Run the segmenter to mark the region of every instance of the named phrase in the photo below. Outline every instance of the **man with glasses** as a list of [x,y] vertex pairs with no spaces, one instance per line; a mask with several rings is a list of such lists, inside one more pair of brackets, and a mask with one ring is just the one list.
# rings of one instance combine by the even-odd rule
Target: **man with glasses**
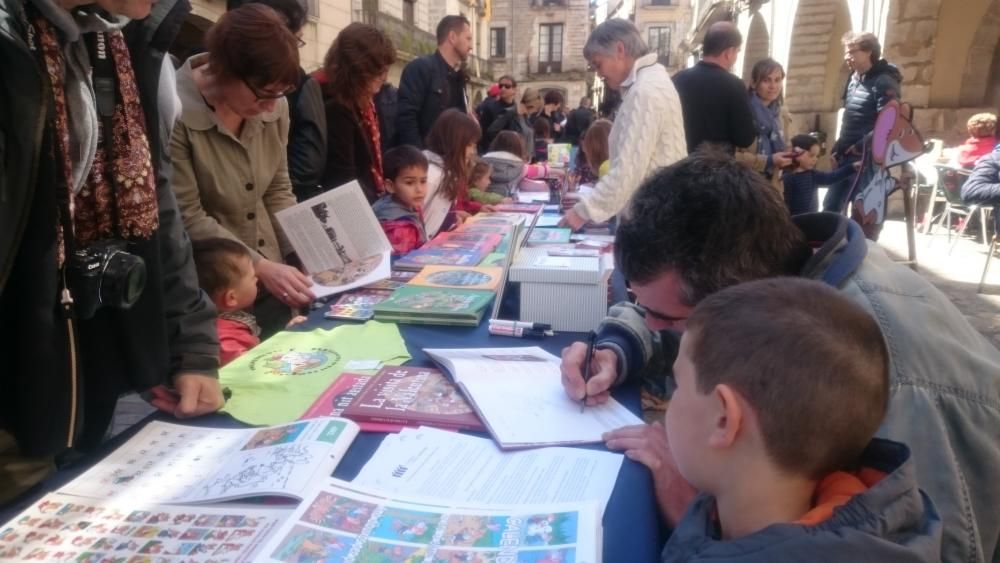
[[495,135],[491,135],[487,133],[491,124],[504,112],[514,108],[517,97],[517,83],[511,75],[504,75],[498,81],[499,94],[497,98],[490,97],[481,104],[478,116],[483,134],[480,143],[480,152],[486,152]]
[[[645,398],[667,400],[675,387],[670,367],[677,355],[679,337],[694,307],[707,296],[738,283],[773,277],[793,276],[817,279],[834,287],[875,316],[890,351],[891,394],[888,413],[877,435],[907,444],[911,448],[920,487],[933,499],[944,524],[942,561],[996,561],[1000,524],[1000,489],[995,484],[1000,458],[1000,352],[968,322],[947,297],[910,269],[893,262],[877,244],[866,241],[859,225],[840,215],[825,212],[790,217],[779,194],[758,174],[724,154],[698,153],[655,174],[639,188],[620,220],[615,242],[616,261],[638,302],[615,305],[599,328],[590,381],[585,384],[580,374],[588,345],[578,342],[563,350],[561,370],[567,396],[593,405],[607,401],[609,388],[627,381],[642,383]],[[676,523],[695,493],[675,468],[664,428],[660,423],[622,428],[605,435],[606,445],[650,467],[661,510],[671,524]],[[757,351],[769,361],[780,362],[768,349]]]
[[[889,101],[900,98],[902,75],[896,67],[881,57],[881,47],[877,37],[871,33],[848,32],[842,39],[845,62],[852,72],[845,86],[843,97],[844,106],[839,137],[833,147],[832,152],[836,167],[855,162],[861,158],[863,140],[874,128],[878,113]],[[838,213],[843,213],[853,178],[830,185],[823,202],[823,210]]]

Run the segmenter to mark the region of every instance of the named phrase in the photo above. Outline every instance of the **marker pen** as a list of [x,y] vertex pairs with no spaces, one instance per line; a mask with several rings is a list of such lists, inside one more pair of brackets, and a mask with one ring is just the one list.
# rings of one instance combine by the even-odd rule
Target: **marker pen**
[[514,328],[518,327],[531,330],[540,331],[551,331],[552,328],[550,324],[544,323],[538,323],[522,321],[495,319],[489,319],[489,327],[507,327]]
[[540,330],[528,328],[499,325],[495,325],[491,324],[488,328],[489,334],[522,338],[540,339],[555,334],[550,330]]

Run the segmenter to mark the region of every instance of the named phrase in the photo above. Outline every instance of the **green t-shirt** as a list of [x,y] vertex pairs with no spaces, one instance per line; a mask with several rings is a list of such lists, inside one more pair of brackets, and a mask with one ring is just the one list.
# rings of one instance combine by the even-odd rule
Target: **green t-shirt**
[[330,384],[338,378],[349,361],[378,360],[384,364],[397,365],[411,359],[396,325],[372,321],[360,325],[343,325],[330,330],[318,329],[308,332],[280,332],[225,366],[220,372],[220,385],[230,388],[232,395],[222,410],[240,421],[257,425],[274,425],[297,420]]

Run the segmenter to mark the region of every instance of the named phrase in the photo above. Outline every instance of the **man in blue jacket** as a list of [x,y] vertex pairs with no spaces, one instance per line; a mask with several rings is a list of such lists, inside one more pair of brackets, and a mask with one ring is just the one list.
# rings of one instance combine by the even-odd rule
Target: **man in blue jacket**
[[[965,318],[944,295],[916,273],[891,261],[876,243],[866,242],[859,225],[838,214],[820,213],[789,217],[778,194],[758,175],[729,158],[699,153],[659,172],[638,189],[618,228],[615,244],[616,260],[638,303],[616,305],[600,327],[591,381],[584,385],[580,372],[587,346],[577,342],[563,351],[563,380],[568,396],[593,403],[605,401],[610,387],[628,381],[642,382],[647,395],[662,399],[671,395],[674,382],[669,367],[677,353],[678,336],[695,306],[707,296],[729,286],[758,279],[790,275],[820,280],[834,287],[874,316],[885,339],[890,358],[890,396],[888,413],[876,436],[909,444],[919,486],[932,498],[943,520],[942,557],[944,561],[983,562],[1000,558],[1000,483],[996,475],[1000,462],[1000,353]],[[696,493],[676,471],[662,424],[622,428],[606,436],[607,445],[651,467],[660,508],[673,524]]]
[[472,51],[472,35],[469,21],[462,15],[449,15],[442,18],[437,27],[438,48],[434,53],[413,60],[404,68],[399,85],[396,124],[397,139],[399,144],[407,144],[423,148],[426,136],[439,115],[447,109],[455,108],[464,112],[468,111],[468,101],[466,87],[467,78],[462,66]]

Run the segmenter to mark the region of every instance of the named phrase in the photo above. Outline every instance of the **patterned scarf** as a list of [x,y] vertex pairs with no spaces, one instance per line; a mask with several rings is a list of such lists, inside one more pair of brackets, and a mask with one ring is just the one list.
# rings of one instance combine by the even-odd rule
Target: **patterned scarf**
[[384,190],[384,185],[382,167],[382,157],[380,133],[374,102],[370,102],[364,109],[361,114],[361,121],[370,142],[372,150],[372,156],[371,173],[375,183],[375,188],[380,195]]
[[[105,33],[117,77],[118,94],[112,120],[112,132],[103,131],[103,125],[99,124],[101,137],[110,133],[112,141],[100,143],[84,186],[75,194],[72,187],[72,162],[70,158],[70,134],[63,72],[64,60],[56,32],[44,17],[38,16],[34,21],[44,63],[51,83],[54,102],[54,132],[56,148],[69,197],[75,240],[78,245],[85,246],[100,239],[115,236],[143,239],[149,239],[158,227],[158,212],[155,177],[145,126],[145,119],[124,37],[119,30]],[[59,260],[61,266],[66,254],[61,224],[58,228]],[[112,154],[107,154],[106,148],[110,144]]]

